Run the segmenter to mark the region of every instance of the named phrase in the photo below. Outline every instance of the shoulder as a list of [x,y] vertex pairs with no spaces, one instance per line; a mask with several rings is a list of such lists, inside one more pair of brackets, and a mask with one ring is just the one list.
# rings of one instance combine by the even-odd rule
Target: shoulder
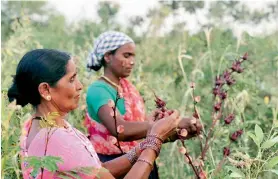
[[114,89],[108,84],[102,81],[99,81],[99,80],[91,84],[88,88],[87,93],[87,100],[89,96],[89,98],[98,98],[100,97],[101,98],[106,96],[110,96],[111,97],[115,95],[116,95],[116,90]]

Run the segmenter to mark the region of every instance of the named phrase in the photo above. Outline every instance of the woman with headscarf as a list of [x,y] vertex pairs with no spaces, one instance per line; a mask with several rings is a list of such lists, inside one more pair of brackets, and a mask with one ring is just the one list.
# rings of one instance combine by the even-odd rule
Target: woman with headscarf
[[[88,111],[85,118],[85,125],[88,129],[89,137],[99,157],[102,162],[109,161],[122,155],[121,149],[125,153],[138,144],[137,140],[147,137],[146,136],[148,131],[153,124],[153,116],[147,117],[143,100],[136,88],[126,79],[131,73],[135,63],[135,43],[130,37],[123,33],[113,31],[109,31],[101,34],[95,41],[93,50],[89,54],[87,68],[97,71],[103,67],[104,71],[103,75],[96,81],[91,84],[88,89],[86,98]],[[117,111],[120,115],[116,116],[117,124],[123,127],[122,133],[118,134],[113,115],[110,115],[111,108],[108,104],[109,101],[115,101],[118,93],[120,97],[116,105]],[[190,124],[189,119],[183,119],[182,125],[192,135],[196,134],[196,127]],[[158,174],[157,167],[155,166],[149,178],[158,178]],[[121,150],[110,139],[117,136],[118,137]],[[198,127],[200,127],[198,122]]]

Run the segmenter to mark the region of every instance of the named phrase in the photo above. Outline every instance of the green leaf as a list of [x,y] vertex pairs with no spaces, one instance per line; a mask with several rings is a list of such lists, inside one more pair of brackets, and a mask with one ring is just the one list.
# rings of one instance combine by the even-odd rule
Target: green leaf
[[68,176],[65,174],[61,172],[59,172],[58,177],[62,179],[73,179],[69,176]]
[[255,144],[259,147],[260,145],[257,138],[253,133],[249,132],[246,134],[251,138],[252,138]]
[[31,157],[26,157],[25,156],[24,161],[28,163],[28,167],[33,168],[40,168],[41,166],[41,158],[40,157],[30,156]]
[[235,178],[243,178],[243,176],[239,173],[237,173],[233,172],[230,176],[230,177]]
[[276,137],[275,137],[266,141],[262,144],[262,148],[265,149],[267,149],[271,147],[275,144],[278,143],[278,136]]
[[36,177],[38,174],[40,167],[36,166],[37,167],[33,167],[33,169],[31,173],[31,176]]
[[276,173],[274,174],[278,175],[278,170],[268,170],[271,172]]
[[278,164],[278,156],[274,157],[267,162],[266,167],[268,169],[270,169],[274,167],[274,166]]
[[62,172],[65,173],[67,175],[72,177],[76,179],[82,179],[76,172],[70,171],[64,171],[66,172]]
[[91,175],[93,171],[93,169],[96,169],[93,167],[81,167],[79,171],[80,171],[80,173],[87,175]]
[[44,160],[42,162],[43,168],[44,168],[52,172],[55,172],[58,168],[57,164],[53,162],[48,162]]
[[264,134],[262,130],[259,125],[256,124],[255,129],[255,133],[259,143],[259,146],[263,140],[264,136]]
[[244,172],[243,174],[239,169],[238,169],[234,167],[230,166],[227,166],[226,168],[231,171],[232,171],[232,175],[231,173],[230,177],[237,178],[245,178]]
[[100,172],[108,173],[110,171],[106,169],[107,168],[102,167],[100,170]]
[[64,161],[59,157],[50,156],[46,156],[42,158],[42,166],[48,170],[52,172],[56,172],[54,171],[58,170],[57,162],[58,163],[60,163]]

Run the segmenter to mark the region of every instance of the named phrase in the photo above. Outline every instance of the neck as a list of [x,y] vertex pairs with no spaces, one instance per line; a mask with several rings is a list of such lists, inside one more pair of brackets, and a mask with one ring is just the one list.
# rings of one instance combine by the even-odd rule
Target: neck
[[110,80],[116,84],[119,85],[119,77],[118,77],[111,72],[110,70],[104,69],[104,76],[108,78],[110,79],[108,80]]
[[58,126],[64,126],[64,122],[63,118],[64,119],[66,115],[67,114],[58,110],[52,105],[51,104],[50,102],[44,102],[42,103],[41,104],[37,106],[35,116],[47,116],[49,113],[54,112],[58,112],[59,114],[59,116],[55,117],[55,121]]

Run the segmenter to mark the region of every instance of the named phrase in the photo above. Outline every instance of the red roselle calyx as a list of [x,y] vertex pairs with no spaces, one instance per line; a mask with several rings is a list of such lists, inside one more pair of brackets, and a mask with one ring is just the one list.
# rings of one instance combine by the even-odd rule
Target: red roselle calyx
[[170,110],[166,108],[166,102],[155,95],[155,98],[156,108],[161,110],[161,113],[156,113],[155,116],[155,120],[164,118],[166,114],[167,115],[171,115],[174,111],[175,110]]
[[166,106],[166,102],[159,98],[155,95],[156,100],[155,98],[156,107],[159,109],[160,108],[164,110],[166,109],[164,109]]
[[238,60],[236,60],[232,65],[231,69],[233,69],[231,70],[239,73],[243,72],[243,68],[241,68],[240,64],[241,66],[241,62]]
[[230,154],[230,149],[228,147],[224,147],[223,150],[223,155],[225,156],[229,156]]
[[215,80],[215,85],[217,86],[221,86],[225,83],[222,78],[221,76],[217,76]]
[[235,81],[231,76],[231,71],[230,73],[227,69],[223,74],[223,78],[224,78],[228,86],[229,84],[229,86],[235,83]]
[[234,120],[235,116],[234,114],[230,114],[224,119],[225,123],[225,124],[229,124]]
[[222,93],[221,91],[219,95],[222,100],[226,99],[227,97],[227,91],[222,91]]
[[247,52],[243,55],[242,59],[244,60],[247,60],[248,58],[248,53]]
[[220,94],[220,88],[219,87],[215,87],[214,86],[213,91],[214,96],[216,96]]
[[235,82],[235,80],[231,77],[227,79],[226,80],[227,85],[229,85],[229,86],[234,84]]
[[214,105],[214,109],[215,111],[219,111],[221,108],[222,102],[219,102]]
[[240,135],[241,136],[243,134],[243,130],[241,129],[242,130],[235,131],[230,137],[230,138],[232,141],[236,141]]

